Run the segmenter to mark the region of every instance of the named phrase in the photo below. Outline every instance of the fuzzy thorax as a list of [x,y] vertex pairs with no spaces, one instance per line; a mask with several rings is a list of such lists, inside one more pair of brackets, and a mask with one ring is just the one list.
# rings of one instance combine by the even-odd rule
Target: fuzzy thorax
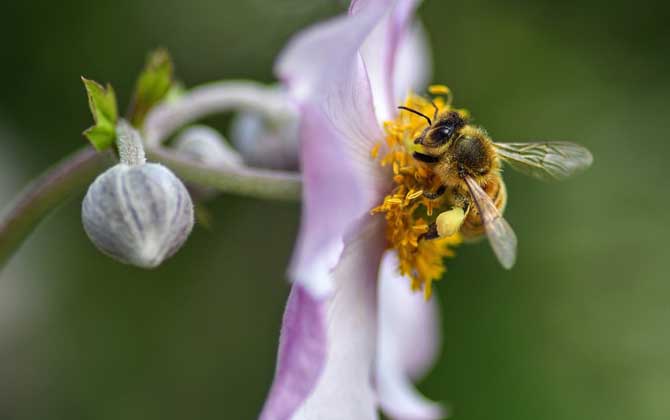
[[[483,128],[471,125],[465,125],[458,133],[459,141],[456,146],[450,141],[444,148],[451,148],[451,152],[444,154],[439,163],[434,165],[433,170],[445,185],[457,186],[461,193],[467,194],[468,188],[459,171],[458,161],[468,163],[463,167],[468,175],[475,179],[479,185],[484,186],[499,179],[500,170],[500,162],[492,142]],[[468,144],[478,147],[476,152],[470,154],[479,157],[474,161],[468,162],[467,158],[459,156],[459,150],[468,153]]]

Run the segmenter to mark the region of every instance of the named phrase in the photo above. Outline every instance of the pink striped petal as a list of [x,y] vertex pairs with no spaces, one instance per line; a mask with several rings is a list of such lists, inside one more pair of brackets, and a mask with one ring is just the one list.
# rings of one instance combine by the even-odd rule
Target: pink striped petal
[[278,60],[276,67],[277,74],[287,85],[290,94],[297,103],[300,114],[300,134],[301,160],[304,183],[302,224],[289,273],[292,280],[301,283],[313,296],[324,297],[333,292],[334,287],[330,273],[342,252],[344,232],[351,227],[352,222],[368,212],[381,198],[388,185],[388,179],[377,164],[370,159],[369,154],[374,144],[382,140],[383,135],[375,116],[369,80],[359,52],[360,47],[390,7],[382,1],[370,3],[354,15],[338,17],[305,30],[293,39]]
[[399,274],[397,258],[393,252],[387,252],[382,261],[379,278],[379,311],[378,350],[376,364],[376,388],[382,410],[390,417],[397,420],[432,420],[444,418],[446,414],[442,406],[423,397],[414,387],[411,380],[424,374],[433,364],[438,354],[440,339],[439,317],[435,295],[428,303],[424,299],[422,293],[412,293],[409,287],[409,280]]
[[333,272],[336,287],[334,293],[326,300],[315,300],[296,282],[287,307],[281,339],[277,371],[271,391],[261,416],[261,420],[332,420],[347,419],[368,420],[377,419],[377,401],[372,385],[372,371],[376,348],[377,304],[377,293],[376,288],[379,264],[384,245],[382,218],[368,219],[348,240],[341,258]]
[[397,65],[399,48],[405,40],[413,22],[414,12],[420,0],[360,0],[352,3],[349,13],[357,13],[367,7],[371,7],[371,3],[384,3],[391,6],[361,47],[361,54],[368,72],[373,94],[374,103],[377,116],[380,122],[391,119],[395,116],[397,103],[394,94],[394,76]]
[[428,41],[423,25],[417,20],[403,38],[400,44],[396,59],[394,78],[394,87],[393,91],[396,104],[402,103],[404,98],[411,92],[420,93],[424,91],[430,82],[432,75],[432,58]]
[[275,420],[288,419],[313,389],[321,373],[326,355],[326,334],[325,330],[326,308],[326,301],[314,299],[299,283],[294,283],[285,311],[282,327],[275,378],[271,390],[260,418],[262,420]]

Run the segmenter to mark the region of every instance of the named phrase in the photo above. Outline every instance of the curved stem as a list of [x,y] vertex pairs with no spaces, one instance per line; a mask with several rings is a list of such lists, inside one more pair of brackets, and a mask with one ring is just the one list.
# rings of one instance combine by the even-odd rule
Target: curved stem
[[299,173],[244,167],[215,167],[196,162],[179,156],[167,149],[158,147],[154,148],[147,147],[146,151],[150,161],[162,163],[171,169],[183,180],[200,186],[211,187],[223,192],[233,193],[245,196],[290,201],[299,201],[301,196],[302,183]]
[[[13,253],[46,215],[72,195],[82,190],[106,167],[104,155],[87,146],[74,153],[49,169],[26,187],[0,217],[0,269],[4,266]],[[151,160],[166,165],[185,181],[200,185],[214,188],[220,191],[261,198],[295,201],[300,200],[301,178],[297,173],[247,168],[225,168],[211,167],[179,157],[165,149],[157,148],[147,148],[147,152]]]
[[90,147],[85,147],[62,160],[24,188],[16,199],[0,217],[0,270],[13,253],[36,226],[51,210],[63,202],[74,193],[83,189],[105,166],[105,157]]
[[295,117],[295,111],[292,105],[278,88],[250,81],[220,81],[206,84],[192,89],[187,93],[173,102],[163,103],[156,107],[148,114],[142,131],[145,143],[149,147],[157,147],[171,134],[179,128],[187,124],[209,115],[238,109],[251,110],[276,118],[284,117],[288,118]]
[[184,180],[192,183],[242,195],[291,201],[300,199],[301,181],[299,173],[244,167],[212,167],[183,158],[161,144],[176,130],[199,119],[212,114],[241,109],[253,110],[274,117],[294,117],[293,108],[279,89],[256,82],[235,80],[214,82],[193,88],[186,94],[174,101],[160,104],[148,114],[142,131],[147,154],[150,160],[164,163],[173,170]]
[[[173,132],[180,127],[203,116],[232,109],[252,109],[271,115],[284,115],[292,112],[284,97],[276,89],[252,82],[233,81],[213,83],[194,89],[176,102],[160,105],[147,116],[144,130],[147,156],[153,161],[165,164],[184,180],[191,183],[214,188],[220,191],[261,198],[296,201],[300,199],[302,183],[299,173],[244,167],[215,167],[178,156],[169,149],[162,147],[161,143]],[[30,233],[47,214],[74,193],[83,189],[105,166],[105,157],[90,147],[85,147],[66,158],[48,170],[24,189],[17,198],[0,217],[0,269]]]

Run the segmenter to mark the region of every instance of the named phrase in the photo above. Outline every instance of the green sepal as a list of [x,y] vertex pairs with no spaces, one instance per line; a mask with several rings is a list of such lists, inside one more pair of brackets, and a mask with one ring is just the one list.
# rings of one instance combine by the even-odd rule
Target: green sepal
[[136,83],[132,101],[128,115],[131,124],[137,128],[141,127],[147,114],[154,106],[163,101],[170,91],[173,84],[173,64],[168,52],[164,49],[159,49],[149,54],[145,67],[138,78]]
[[92,144],[96,150],[101,151],[111,147],[114,143],[116,136],[115,129],[118,118],[118,114],[115,94],[112,87],[108,84],[106,88],[94,81],[81,77],[87,92],[89,106],[95,122],[95,125],[89,128],[83,133]]
[[165,96],[163,101],[167,103],[172,103],[177,101],[187,93],[187,88],[179,81],[174,81],[171,87]]

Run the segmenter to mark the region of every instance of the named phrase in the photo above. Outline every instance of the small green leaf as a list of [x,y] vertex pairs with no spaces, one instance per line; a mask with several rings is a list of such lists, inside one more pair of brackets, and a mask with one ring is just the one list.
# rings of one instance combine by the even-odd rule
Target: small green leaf
[[185,95],[187,91],[186,87],[182,83],[178,81],[174,81],[171,87],[165,96],[163,101],[168,103],[175,102]]
[[117,105],[115,95],[111,85],[108,84],[106,88],[94,81],[82,77],[88,96],[89,106],[95,122],[95,125],[84,131],[84,134],[96,149],[99,151],[105,150],[113,145],[115,140],[115,128],[118,117]]
[[109,147],[114,144],[115,136],[115,131],[107,127],[99,126],[92,126],[83,133],[98,151],[101,151]]
[[168,52],[164,49],[158,49],[150,54],[148,58],[145,66],[136,83],[133,99],[130,106],[129,119],[134,127],[141,127],[147,114],[153,107],[164,99],[172,87],[173,81],[173,67],[171,59]]

